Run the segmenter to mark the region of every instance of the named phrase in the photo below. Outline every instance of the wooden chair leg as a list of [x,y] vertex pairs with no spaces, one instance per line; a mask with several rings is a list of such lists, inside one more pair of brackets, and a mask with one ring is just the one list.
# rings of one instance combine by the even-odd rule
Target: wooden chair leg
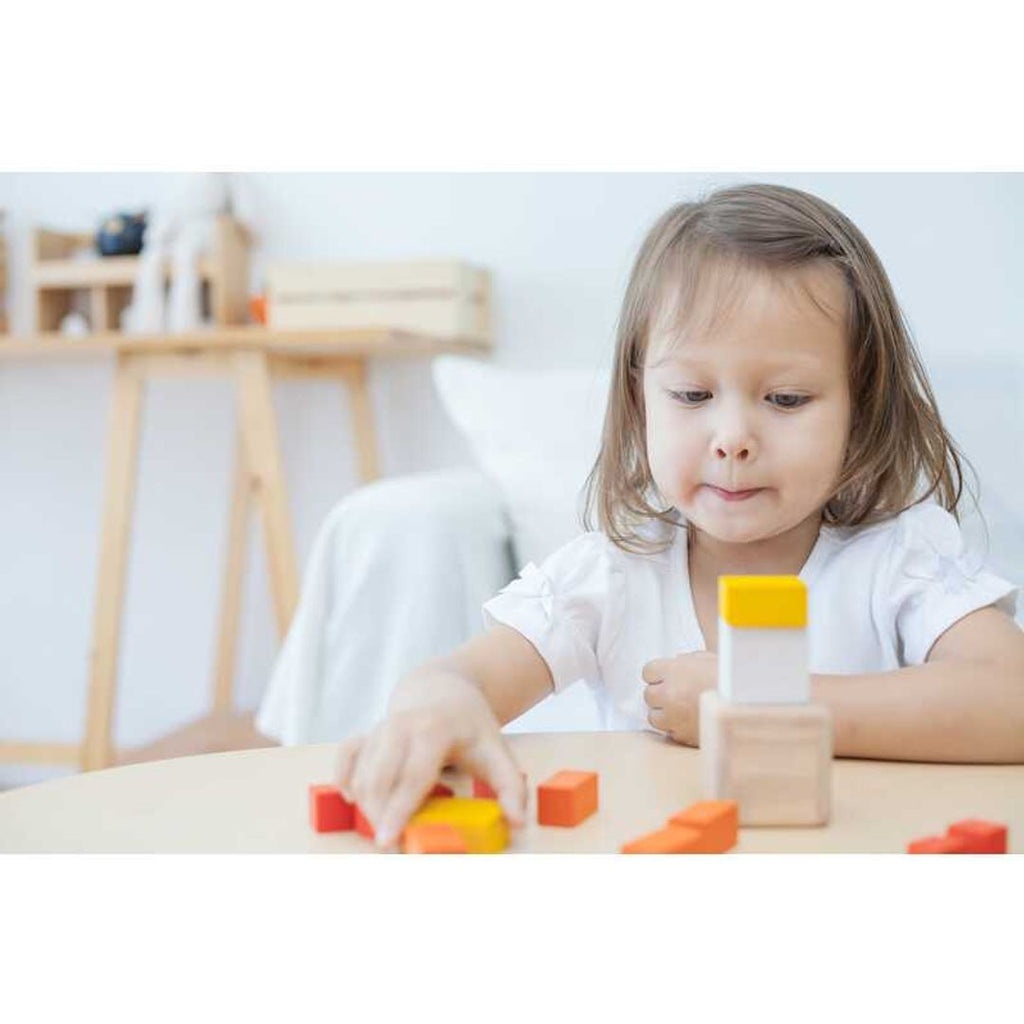
[[235,358],[238,393],[239,426],[248,469],[263,522],[274,607],[280,636],[284,639],[298,601],[298,575],[276,419],[273,407],[270,372],[265,352],[239,352]]
[[229,525],[228,547],[224,570],[219,632],[212,700],[212,711],[216,714],[230,711],[233,706],[233,687],[236,663],[241,601],[247,553],[251,503],[253,496],[250,477],[246,467],[243,440],[239,437],[236,448],[234,478]]
[[143,377],[129,354],[120,354],[117,359],[108,439],[106,484],[90,664],[91,669],[86,728],[81,753],[81,764],[84,771],[108,767],[113,761],[112,728],[116,690],[121,620],[130,544],[138,450],[139,422],[143,391]]

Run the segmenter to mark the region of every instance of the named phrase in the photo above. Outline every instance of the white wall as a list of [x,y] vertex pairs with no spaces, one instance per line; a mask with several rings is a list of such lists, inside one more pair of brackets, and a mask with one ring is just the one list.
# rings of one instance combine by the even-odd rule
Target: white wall
[[[490,266],[496,278],[497,361],[517,366],[575,365],[608,360],[622,290],[635,249],[649,224],[666,205],[714,184],[763,179],[805,188],[835,203],[865,231],[887,267],[927,362],[944,368],[940,394],[953,427],[971,435],[984,480],[1011,476],[1005,442],[1021,435],[1024,238],[1024,175],[804,174],[674,174],[257,174],[249,176],[263,231],[253,276],[271,259],[369,259],[448,255]],[[0,737],[77,741],[83,723],[102,489],[110,366],[100,361],[0,365]],[[231,395],[217,382],[169,381],[152,386],[144,420],[137,508],[124,626],[116,739],[121,744],[142,743],[202,712],[212,665],[232,454]],[[21,333],[32,328],[24,284],[29,230],[34,224],[88,230],[109,212],[149,205],[176,185],[180,175],[118,174],[0,174],[0,209],[7,209],[13,327]],[[335,386],[289,383],[276,389],[299,558],[305,559],[318,524],[334,502],[355,485],[344,400]],[[372,369],[384,471],[388,475],[462,462],[467,453],[437,409],[424,363],[380,361]],[[246,593],[238,678],[242,704],[254,706],[272,663],[276,640],[257,534]],[[983,380],[985,365],[1015,367],[1017,396],[992,422],[993,407],[955,367]],[[47,776],[50,770],[0,767],[0,785]],[[1014,502],[1006,500],[999,527],[1004,538],[1022,532]],[[987,446],[992,430],[1002,434],[1003,447]]]

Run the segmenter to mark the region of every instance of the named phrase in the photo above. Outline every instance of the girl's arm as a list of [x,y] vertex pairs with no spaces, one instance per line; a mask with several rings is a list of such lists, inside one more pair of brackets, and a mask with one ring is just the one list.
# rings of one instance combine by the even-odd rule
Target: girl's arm
[[895,760],[981,763],[1024,763],[1024,632],[1005,612],[991,606],[977,610],[956,622],[933,645],[925,663],[888,672],[859,675],[813,675],[812,696],[832,711],[835,756]]

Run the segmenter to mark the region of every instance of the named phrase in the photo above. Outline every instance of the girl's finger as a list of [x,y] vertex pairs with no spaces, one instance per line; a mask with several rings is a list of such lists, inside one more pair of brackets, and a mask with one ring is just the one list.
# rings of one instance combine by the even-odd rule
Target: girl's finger
[[643,665],[642,674],[642,678],[645,683],[655,683],[663,681],[670,659],[655,659]]
[[526,808],[526,783],[522,772],[499,733],[486,737],[476,746],[464,754],[462,759],[473,773],[492,787],[510,824],[519,827],[525,824]]
[[434,746],[420,742],[414,742],[404,763],[400,776],[383,808],[377,836],[378,844],[382,847],[390,846],[399,836],[412,815],[421,805],[440,774],[446,752]]
[[336,759],[335,775],[336,783],[346,800],[352,802],[351,778],[365,737],[360,736],[351,738],[341,742],[337,750]]
[[[663,699],[663,695],[660,689],[661,683],[646,684],[643,694],[643,699],[648,706],[653,709],[659,709],[663,706],[659,703]],[[659,701],[656,705],[655,701]]]

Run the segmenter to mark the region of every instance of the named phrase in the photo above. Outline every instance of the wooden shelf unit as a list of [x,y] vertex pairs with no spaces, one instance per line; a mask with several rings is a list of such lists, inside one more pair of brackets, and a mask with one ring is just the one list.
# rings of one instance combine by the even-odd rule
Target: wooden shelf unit
[[[34,232],[30,284],[35,302],[36,332],[43,333],[58,332],[62,320],[76,305],[76,297],[87,297],[87,315],[92,333],[118,331],[121,314],[130,303],[140,256],[73,258],[73,253],[95,246],[95,235],[38,229]],[[212,251],[199,263],[199,273],[211,319],[215,325],[238,325],[248,322],[248,233],[242,223],[224,214],[216,222]],[[165,267],[165,279],[170,280],[172,271],[169,263]]]

